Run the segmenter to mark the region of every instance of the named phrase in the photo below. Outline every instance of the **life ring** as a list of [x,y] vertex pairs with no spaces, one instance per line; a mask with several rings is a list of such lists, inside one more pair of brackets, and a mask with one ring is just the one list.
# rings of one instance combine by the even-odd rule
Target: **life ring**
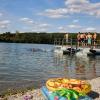
[[86,94],[90,92],[91,90],[91,86],[87,81],[83,80],[72,79],[62,78],[53,78],[48,80],[47,79],[46,86],[47,88],[52,91],[58,90],[62,88],[72,89],[75,90],[80,93],[85,93]]

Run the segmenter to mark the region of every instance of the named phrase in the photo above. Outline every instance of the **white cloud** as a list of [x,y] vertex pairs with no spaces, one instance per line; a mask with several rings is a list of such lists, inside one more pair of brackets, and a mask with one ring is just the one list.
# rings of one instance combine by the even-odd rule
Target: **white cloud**
[[[24,17],[25,18],[20,18],[20,21],[24,22],[25,24],[26,25],[28,26],[24,26],[26,29],[32,29],[30,30],[34,31],[32,30],[37,31],[35,30],[39,31],[39,30],[43,31],[48,29],[51,25],[47,23],[40,22],[36,21],[33,21],[32,19]],[[30,25],[31,25],[31,26],[30,27]]]
[[69,24],[71,25],[59,26],[58,29],[60,32],[65,32],[71,29],[80,29],[78,30],[82,29],[82,26],[81,25],[73,24]]
[[70,16],[69,15],[77,13],[78,15],[80,13],[94,16],[99,17],[100,17],[100,3],[92,3],[88,0],[65,0],[65,4],[67,6],[65,8],[51,9],[47,9],[42,13],[38,14],[44,16],[46,16],[52,18],[62,18]]
[[32,19],[28,18],[20,18],[21,21],[24,22],[28,24],[33,24],[34,23]]
[[67,28],[63,26],[59,26],[58,29],[60,32],[66,32]]
[[82,13],[90,15],[93,15],[97,17],[100,17],[100,3],[92,3],[88,0],[66,0],[65,3],[67,7],[67,9],[70,9],[68,10],[72,12],[70,13]]
[[60,8],[58,9],[47,9],[42,13],[37,14],[40,15],[46,16],[52,18],[65,18],[69,16],[65,15],[68,11],[68,10],[64,8]]
[[4,14],[0,13],[0,17]]
[[9,24],[11,22],[8,20],[2,20],[4,21],[0,21],[0,24]]
[[75,23],[80,22],[78,21],[80,20],[76,19],[72,21],[74,22],[72,23]]
[[97,28],[89,27],[84,30],[89,31],[95,31],[96,29]]
[[0,21],[0,29],[2,29],[7,28],[10,24],[11,23],[10,20],[4,20]]
[[67,5],[72,4],[86,4],[90,2],[87,0],[65,0],[65,4]]
[[53,18],[66,18],[66,16],[62,15],[55,15],[57,14],[54,15],[50,14],[52,15],[48,15],[48,17]]
[[8,27],[5,25],[0,25],[0,29],[4,29]]
[[46,23],[42,23],[42,24],[37,25],[40,27],[49,27],[50,25]]
[[46,12],[54,14],[65,14],[69,11],[68,10],[64,8],[60,8],[59,9],[51,10],[53,9],[48,9],[44,12]]
[[[49,27],[51,27],[51,25],[47,23],[39,22],[34,21],[34,24],[30,24],[32,25],[30,27],[29,20],[30,19],[24,18],[20,20],[24,21],[26,24],[27,25],[23,26],[24,31],[25,30],[31,30],[35,32],[38,31],[36,32],[40,31],[38,32],[43,32],[47,30],[48,30]],[[27,24],[27,23],[28,23],[29,24]]]
[[30,20],[29,18],[20,18],[21,21],[25,21]]
[[67,26],[70,28],[81,28],[81,26],[79,25],[72,24]]
[[57,28],[60,30],[64,30],[65,28],[61,26]]
[[50,29],[51,25],[50,24],[44,23],[38,23],[35,25],[33,25],[33,27],[32,31],[44,32],[48,30],[49,27]]
[[41,28],[39,29],[36,27],[31,30],[34,32],[45,32],[49,29],[45,28]]

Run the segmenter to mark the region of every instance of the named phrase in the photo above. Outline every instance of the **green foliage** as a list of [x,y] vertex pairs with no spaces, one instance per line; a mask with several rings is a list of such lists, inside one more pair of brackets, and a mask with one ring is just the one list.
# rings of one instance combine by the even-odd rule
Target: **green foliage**
[[[55,39],[58,38],[63,39],[65,34],[66,33],[39,33],[31,32],[23,33],[19,33],[17,30],[16,33],[12,33],[8,32],[1,34],[0,35],[0,42],[10,42],[14,43],[12,42],[17,43],[34,43],[49,44],[53,44]],[[77,34],[75,33],[69,33],[69,38],[76,39]],[[97,39],[99,39],[100,41],[100,34],[98,34]]]

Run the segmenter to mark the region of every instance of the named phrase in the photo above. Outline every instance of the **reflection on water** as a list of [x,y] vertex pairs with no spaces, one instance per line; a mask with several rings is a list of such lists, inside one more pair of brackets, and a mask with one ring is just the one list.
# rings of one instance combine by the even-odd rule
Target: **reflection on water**
[[56,59],[54,59],[55,63],[55,66],[63,66],[64,68],[64,70],[63,75],[65,72],[65,77],[75,78],[82,79],[91,79],[97,77],[98,77],[98,75],[97,70],[99,69],[99,65],[98,67],[97,64],[100,65],[99,62],[100,61],[99,57],[95,58],[95,57],[90,58],[92,57],[84,57],[86,58],[82,57],[80,58],[79,56],[79,58],[74,55],[68,55],[56,54],[54,58]]
[[83,58],[80,59],[76,59],[76,75],[78,78],[85,79],[89,79],[97,77],[96,76],[96,60],[95,59],[87,58],[89,57],[85,58],[81,59]]
[[[44,84],[47,79],[53,77],[65,77],[72,78],[85,79],[89,79],[94,78],[100,76],[100,67],[99,69],[100,63],[100,57],[92,58],[78,58],[72,55],[72,56],[58,54],[58,55],[53,52],[52,53],[53,45],[37,44],[28,44],[4,43],[0,43],[0,92],[1,92],[9,88],[18,88],[22,87],[33,86],[37,88]],[[32,49],[35,48],[34,50]]]

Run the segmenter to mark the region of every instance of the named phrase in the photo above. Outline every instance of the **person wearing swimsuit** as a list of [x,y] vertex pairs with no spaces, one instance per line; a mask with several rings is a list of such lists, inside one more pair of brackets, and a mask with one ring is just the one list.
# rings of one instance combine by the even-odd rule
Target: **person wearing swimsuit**
[[78,47],[79,47],[81,41],[80,38],[80,31],[77,35],[77,39]]
[[83,45],[86,46],[86,34],[84,32],[83,35],[84,40]]
[[80,35],[82,46],[84,46],[84,34],[83,33]]
[[87,38],[88,36],[88,46],[91,47],[92,39],[92,37],[90,33],[89,32]]
[[66,43],[68,43],[68,33],[66,33],[65,36]]
[[87,46],[88,39],[87,34],[86,32],[84,36],[85,42],[85,44],[83,45]]
[[97,34],[95,32],[93,35],[93,43],[95,49],[96,43]]

